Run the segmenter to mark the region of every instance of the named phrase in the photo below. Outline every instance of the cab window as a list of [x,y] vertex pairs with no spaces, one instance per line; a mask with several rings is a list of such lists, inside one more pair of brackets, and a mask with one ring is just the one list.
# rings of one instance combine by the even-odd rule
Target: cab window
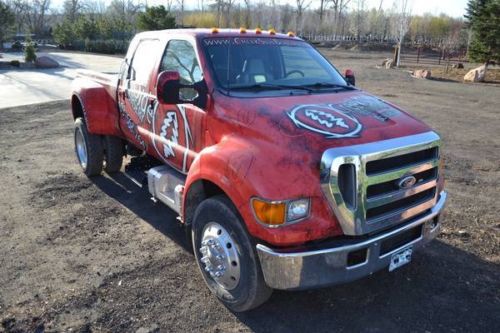
[[[202,80],[203,78],[202,72],[196,56],[196,53],[193,47],[188,41],[180,40],[171,40],[168,44],[165,52],[162,58],[160,69],[160,72],[165,71],[177,71],[180,75],[180,83],[186,85],[191,85]],[[181,88],[180,91],[181,98],[184,100],[193,100],[199,96],[196,90],[192,88]]]
[[129,72],[129,80],[138,85],[143,87],[147,86],[152,72],[155,64],[153,60],[154,55],[160,46],[159,40],[142,40],[137,47],[133,57]]

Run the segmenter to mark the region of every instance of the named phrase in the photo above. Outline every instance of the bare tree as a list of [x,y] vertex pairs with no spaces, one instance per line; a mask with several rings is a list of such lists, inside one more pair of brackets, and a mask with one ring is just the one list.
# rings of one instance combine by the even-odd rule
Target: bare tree
[[81,10],[83,9],[83,5],[81,0],[65,0],[63,4],[64,16],[72,22],[75,22],[77,18],[78,14],[80,14]]
[[393,28],[398,42],[397,47],[396,66],[400,67],[401,49],[401,45],[406,34],[409,28],[411,15],[411,11],[410,0],[394,0],[395,23]]
[[331,0],[320,0],[319,14],[320,22],[320,27],[323,23],[324,15],[325,14],[325,10],[328,4]]
[[311,2],[312,1],[302,0],[296,0],[296,16],[295,29],[297,33],[301,32],[302,28],[302,20],[304,11],[310,6]]
[[251,15],[251,11],[252,9],[251,4],[251,0],[244,0],[245,8],[245,13],[244,24],[246,28],[250,28],[252,24]]
[[[335,30],[334,28],[335,34],[338,34],[341,21],[345,21],[343,20],[342,19],[342,15],[344,11],[347,7],[351,0],[332,0],[333,7],[334,11],[334,18]],[[342,35],[344,31],[344,24],[342,24],[342,28],[341,33]]]
[[355,31],[358,44],[359,43],[360,43],[362,33],[364,29],[363,30],[364,21],[363,17],[365,13],[365,8],[366,0],[356,0],[355,3],[356,7],[355,12],[356,18],[355,23]]
[[177,0],[177,2],[179,6],[179,9],[180,23],[182,27],[184,24],[184,14],[185,4],[185,0]]
[[41,36],[47,33],[47,18],[50,6],[50,0],[13,0],[11,3],[11,7],[16,17],[16,27],[18,32],[28,31]]

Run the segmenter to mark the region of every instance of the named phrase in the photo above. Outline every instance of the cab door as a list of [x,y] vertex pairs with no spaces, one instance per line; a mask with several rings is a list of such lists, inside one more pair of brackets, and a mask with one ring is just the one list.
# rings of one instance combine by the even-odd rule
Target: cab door
[[199,63],[198,57],[193,44],[187,40],[175,39],[168,42],[160,63],[158,73],[165,71],[175,71],[179,73],[181,85],[189,87],[180,88],[179,95],[180,104],[158,104],[153,111],[150,131],[155,155],[182,173],[187,173],[197,154],[203,149],[206,113],[205,108],[207,93],[194,88],[194,86],[204,86],[203,75]]
[[138,148],[145,151],[150,148],[150,138],[144,128],[147,115],[156,104],[156,96],[154,91],[156,80],[156,71],[158,60],[161,56],[162,52],[160,40],[156,39],[142,39],[137,42],[137,46],[129,61],[127,58],[122,69],[120,84],[118,88],[118,103],[120,114],[120,126],[122,131],[129,141],[131,142]]

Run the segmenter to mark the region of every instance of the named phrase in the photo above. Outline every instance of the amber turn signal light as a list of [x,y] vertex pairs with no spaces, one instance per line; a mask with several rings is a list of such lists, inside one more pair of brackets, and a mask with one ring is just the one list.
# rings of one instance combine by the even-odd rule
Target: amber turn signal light
[[259,222],[272,226],[274,225],[276,226],[284,224],[286,219],[286,203],[284,202],[273,203],[254,198],[252,201],[252,204],[255,215]]

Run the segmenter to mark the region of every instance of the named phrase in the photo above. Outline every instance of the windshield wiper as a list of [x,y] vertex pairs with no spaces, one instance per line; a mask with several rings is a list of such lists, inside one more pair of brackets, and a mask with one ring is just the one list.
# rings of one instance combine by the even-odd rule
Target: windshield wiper
[[316,89],[327,88],[339,88],[349,90],[355,90],[357,89],[353,86],[346,85],[334,83],[324,82],[317,82],[313,84],[304,85],[307,87],[316,88]]
[[266,83],[258,83],[256,84],[242,86],[238,86],[230,87],[227,89],[232,90],[304,90],[310,92],[314,90],[305,86],[293,85],[281,85]]

